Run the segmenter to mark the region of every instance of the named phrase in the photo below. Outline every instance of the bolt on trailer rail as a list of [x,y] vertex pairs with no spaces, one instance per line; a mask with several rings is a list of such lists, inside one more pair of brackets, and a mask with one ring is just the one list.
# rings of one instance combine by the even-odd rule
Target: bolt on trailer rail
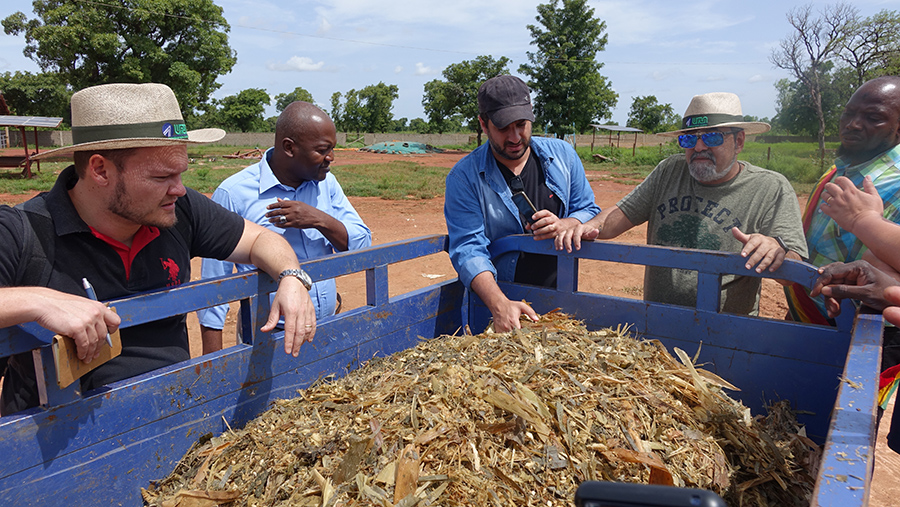
[[[303,267],[315,281],[365,271],[367,305],[319,321],[315,341],[302,347],[298,359],[283,353],[282,333],[259,333],[268,312],[269,297],[257,297],[277,288],[270,276],[253,272],[206,280],[110,302],[122,318],[122,328],[231,301],[241,301],[239,343],[233,347],[82,393],[76,384],[59,390],[50,347],[52,333],[32,323],[0,330],[0,357],[33,350],[44,386],[43,405],[0,419],[0,505],[142,505],[140,488],[168,475],[198,437],[242,426],[265,411],[275,399],[288,398],[325,376],[342,376],[372,357],[388,355],[415,345],[421,339],[454,333],[468,325],[472,330],[483,330],[491,316],[485,305],[455,278],[404,294],[389,297],[388,265],[447,251],[447,236],[439,235],[407,240],[304,262]],[[875,410],[882,327],[880,315],[854,315],[854,307],[847,301],[835,328],[718,312],[720,275],[748,273],[739,254],[602,242],[586,243],[575,253],[555,252],[551,241],[536,242],[529,236],[511,236],[494,244],[493,255],[514,250],[557,255],[559,270],[557,290],[502,282],[501,287],[511,299],[527,299],[540,314],[560,307],[592,329],[627,324],[640,336],[691,351],[701,347],[698,359],[718,375],[743,389],[735,395],[757,415],[764,399],[789,399],[811,439],[825,446],[812,506],[864,506],[868,501],[875,437]],[[696,307],[681,307],[578,291],[579,261],[585,259],[698,270],[698,296]],[[810,287],[818,275],[812,265],[788,260],[775,274],[751,275],[788,279]]]

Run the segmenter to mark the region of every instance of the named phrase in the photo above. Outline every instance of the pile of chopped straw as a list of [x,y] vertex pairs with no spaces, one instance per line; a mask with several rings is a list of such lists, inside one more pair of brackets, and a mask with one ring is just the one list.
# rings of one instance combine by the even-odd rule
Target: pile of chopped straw
[[686,353],[675,348],[676,361],[658,342],[635,340],[624,330],[586,331],[582,324],[560,313],[551,313],[521,331],[473,336],[443,336],[386,358],[373,360],[345,378],[301,391],[296,399],[282,401],[242,429],[199,441],[166,479],[142,491],[147,505],[167,506],[236,505],[346,506],[481,505],[571,505],[575,488],[584,480],[624,481],[704,488],[722,495],[731,506],[808,505],[820,451],[803,433],[784,402],[770,408],[768,417],[752,417],[748,409],[722,392],[736,389],[714,375],[695,367]]

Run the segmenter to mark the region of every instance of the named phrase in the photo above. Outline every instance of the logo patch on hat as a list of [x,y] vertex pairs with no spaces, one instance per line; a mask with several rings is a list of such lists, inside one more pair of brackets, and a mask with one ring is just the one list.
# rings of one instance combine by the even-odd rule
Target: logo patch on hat
[[182,123],[178,123],[174,124],[170,123],[165,123],[162,127],[162,135],[167,138],[184,138],[188,137],[187,132],[186,124]]
[[684,128],[699,127],[704,127],[709,125],[708,116],[692,116],[684,119]]

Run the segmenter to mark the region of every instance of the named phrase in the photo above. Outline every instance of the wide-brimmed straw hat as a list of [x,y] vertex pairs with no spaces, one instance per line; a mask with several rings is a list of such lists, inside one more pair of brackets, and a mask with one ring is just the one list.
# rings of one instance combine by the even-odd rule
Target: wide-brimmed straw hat
[[76,92],[71,99],[73,145],[39,153],[31,158],[38,159],[69,154],[80,151],[103,150],[209,143],[219,140],[225,135],[225,130],[214,128],[187,131],[178,103],[173,91],[166,85],[153,83],[137,84],[126,84],[119,83],[94,86]]
[[692,131],[716,127],[733,127],[743,129],[747,135],[768,132],[772,126],[763,122],[744,122],[740,100],[736,94],[724,92],[715,92],[701,95],[697,95],[693,97],[685,113],[681,123],[681,129],[659,134],[662,135],[673,136]]

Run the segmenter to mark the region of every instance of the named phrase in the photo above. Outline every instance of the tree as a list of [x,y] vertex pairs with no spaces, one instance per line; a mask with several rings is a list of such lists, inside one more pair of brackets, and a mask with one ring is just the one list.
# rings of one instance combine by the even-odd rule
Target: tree
[[850,24],[848,36],[844,39],[838,57],[855,70],[857,78],[857,86],[861,86],[866,80],[879,75],[889,75],[883,71],[890,66],[890,61],[900,57],[900,12],[883,10],[874,16],[861,20],[854,18]]
[[460,106],[463,93],[461,87],[456,84],[435,79],[424,84],[424,89],[425,93],[422,102],[424,110],[428,117],[429,129],[442,133],[447,130],[447,120]]
[[42,73],[38,74],[18,71],[14,74],[7,72],[0,75],[0,90],[9,108],[14,114],[22,116],[35,116],[62,117],[67,124],[71,124],[71,115],[69,105],[71,93],[55,74]]
[[680,118],[675,112],[671,104],[659,104],[657,99],[654,95],[643,97],[635,97],[633,101],[626,125],[630,127],[638,128],[647,133],[654,133],[667,131],[677,129],[679,124]]
[[823,67],[832,59],[838,56],[857,20],[857,9],[847,4],[839,3],[823,7],[819,17],[814,17],[811,4],[792,9],[786,16],[794,30],[790,35],[781,41],[778,49],[773,50],[770,59],[775,66],[787,70],[804,85],[808,94],[818,122],[817,137],[819,145],[820,166],[824,164],[825,148],[825,115],[822,104],[822,79]]
[[[773,127],[777,131],[816,137],[819,124],[815,107],[805,85],[799,80],[780,79],[775,85],[778,92],[776,102],[776,115],[772,122]],[[835,69],[834,62],[827,62],[822,68],[821,80],[822,84],[822,110],[825,120],[825,135],[837,135],[839,120],[844,106],[856,88],[856,75],[853,69],[846,67]]]
[[275,96],[276,106],[276,111],[280,113],[290,104],[296,101],[302,101],[310,103],[315,103],[310,92],[301,87],[297,87],[291,93],[282,93]]
[[415,118],[410,121],[409,125],[409,129],[417,133],[428,133],[428,123],[424,119],[420,118]]
[[230,71],[236,61],[236,54],[228,45],[227,32],[231,29],[222,14],[222,9],[209,0],[182,2],[171,0],[120,0],[113,5],[69,0],[34,0],[33,5],[36,18],[30,20],[21,12],[16,12],[1,21],[7,35],[25,34],[26,46],[23,54],[36,62],[45,73],[55,73],[74,90],[105,83],[118,82],[136,83],[149,82],[164,83],[173,89],[184,112],[188,116],[209,100],[210,95],[221,86],[215,80]]
[[393,108],[393,101],[397,99],[399,90],[398,85],[387,85],[380,81],[377,85],[370,85],[359,91],[360,102],[364,102],[363,126],[366,132],[386,132],[389,128],[393,119],[393,115],[391,111]]
[[471,129],[476,130],[478,146],[480,145],[482,132],[478,119],[477,92],[483,82],[492,77],[509,73],[508,67],[509,59],[503,56],[496,60],[490,56],[479,56],[474,59],[450,65],[441,73],[446,81],[435,79],[425,84],[425,93],[422,103],[433,131],[440,133],[450,130],[454,122],[449,120],[453,115],[460,114]]
[[407,130],[408,118],[404,117],[400,117],[402,118],[392,120],[390,128],[390,132],[402,132]]
[[560,137],[567,133],[582,132],[593,122],[610,116],[612,108],[616,105],[618,96],[611,88],[608,79],[598,73],[603,64],[596,61],[597,52],[604,50],[608,40],[605,23],[593,17],[594,9],[587,6],[587,0],[562,0],[562,8],[559,0],[553,0],[548,4],[537,5],[538,15],[536,19],[543,27],[527,25],[533,39],[531,44],[537,47],[537,52],[526,52],[530,63],[521,65],[518,71],[530,77],[529,86],[536,91],[535,103],[535,114],[549,131]]
[[218,102],[219,106],[217,117],[221,127],[227,130],[246,132],[266,131],[266,127],[263,115],[266,106],[270,104],[270,97],[264,89],[251,88],[243,90],[237,94],[226,97]]
[[[398,96],[399,88],[395,85],[387,85],[381,82],[376,85],[370,85],[358,91],[353,88],[343,96],[340,92],[335,92],[331,99],[332,109],[331,116],[340,130],[347,132],[386,132],[391,126],[393,118],[391,111],[393,107],[393,102]],[[341,104],[342,97],[346,100]]]

